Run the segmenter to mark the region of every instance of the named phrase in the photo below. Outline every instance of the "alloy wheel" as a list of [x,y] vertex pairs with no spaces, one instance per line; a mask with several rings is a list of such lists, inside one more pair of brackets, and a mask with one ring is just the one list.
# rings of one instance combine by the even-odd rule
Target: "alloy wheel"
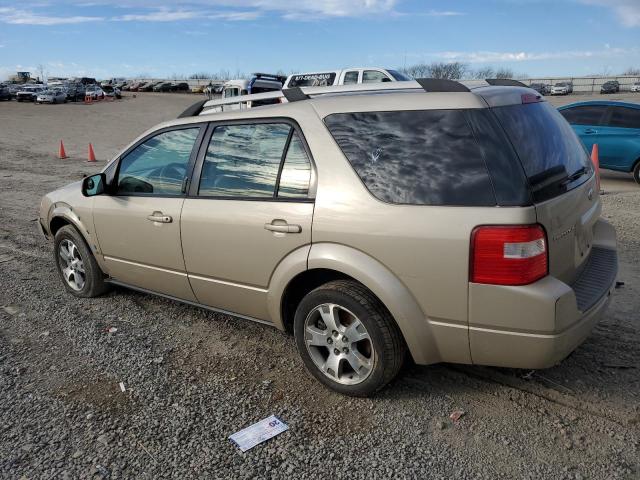
[[364,325],[358,317],[342,306],[330,302],[316,306],[307,316],[304,326],[304,335],[305,345],[310,356],[316,367],[332,380],[338,383],[346,385],[352,385],[360,383],[367,379],[372,372],[376,360],[376,356],[372,341]]
[[60,243],[58,253],[61,271],[67,284],[75,291],[79,291],[84,288],[86,281],[86,274],[83,261],[76,245],[70,240],[65,238]]

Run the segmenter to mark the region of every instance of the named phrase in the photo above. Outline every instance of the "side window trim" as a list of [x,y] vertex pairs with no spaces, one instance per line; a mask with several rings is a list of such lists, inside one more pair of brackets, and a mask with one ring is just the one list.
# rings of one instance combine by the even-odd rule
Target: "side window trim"
[[[209,199],[214,200],[260,201],[311,203],[315,202],[315,198],[317,183],[316,165],[307,142],[298,123],[294,119],[287,117],[270,117],[265,118],[256,118],[232,120],[209,121],[202,138],[195,162],[188,189],[187,198]],[[202,196],[198,194],[199,187],[202,170],[210,141],[216,127],[222,126],[241,125],[270,124],[283,123],[289,125],[291,129],[281,159],[273,197],[226,197]],[[278,198],[277,194],[284,162],[290,144],[294,134],[297,134],[301,141],[311,167],[311,175],[309,187],[309,193],[307,198]]]
[[187,166],[187,170],[185,176],[188,186],[191,179],[196,160],[196,155],[200,148],[206,129],[206,123],[195,123],[166,127],[152,132],[141,139],[120,155],[116,161],[117,165],[113,180],[113,184],[109,186],[112,195],[120,197],[138,196],[149,197],[160,197],[183,198],[187,195],[184,189],[181,195],[156,194],[152,193],[130,193],[119,195],[117,192],[117,188],[121,164],[122,160],[134,150],[142,144],[154,137],[170,131],[175,131],[193,128],[199,128],[199,132],[194,143]]

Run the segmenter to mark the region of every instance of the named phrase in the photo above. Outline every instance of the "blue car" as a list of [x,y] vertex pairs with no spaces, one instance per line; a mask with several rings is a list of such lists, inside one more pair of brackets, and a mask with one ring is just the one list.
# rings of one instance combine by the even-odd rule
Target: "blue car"
[[636,182],[640,184],[640,104],[614,101],[586,101],[567,105],[557,108],[560,112],[571,125],[586,147],[590,152],[593,145],[597,143],[599,147],[599,159],[601,168],[626,172],[632,172]]

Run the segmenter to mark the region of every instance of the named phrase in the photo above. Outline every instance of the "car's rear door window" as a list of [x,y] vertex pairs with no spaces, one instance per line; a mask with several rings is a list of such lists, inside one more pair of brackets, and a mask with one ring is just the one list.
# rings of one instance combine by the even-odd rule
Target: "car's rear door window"
[[117,184],[117,194],[122,195],[150,194],[167,196],[176,195],[181,195],[183,182],[188,172],[188,167],[193,148],[201,128],[195,127],[167,131],[154,136],[141,143],[123,157],[119,164]]
[[352,84],[356,84],[358,83],[359,71],[349,71],[345,73],[344,79],[344,83],[345,85]]
[[571,124],[576,125],[600,125],[602,119],[608,107],[604,105],[582,105],[584,106],[579,106],[567,108],[560,111],[561,115]]
[[612,108],[611,118],[608,123],[610,127],[615,127],[636,129],[640,129],[640,109],[628,107],[616,107],[618,106]]
[[462,110],[428,110],[424,111],[406,111],[343,113],[329,115],[324,120],[331,134],[360,178],[371,193],[382,201],[398,204],[429,205],[495,205],[496,201],[480,148],[476,142]]
[[286,154],[278,184],[278,198],[304,198],[308,197],[312,171],[310,161],[305,149],[303,143],[298,134],[294,132],[292,137]]
[[307,197],[309,189],[311,166],[302,141],[291,125],[284,123],[256,123],[254,124],[228,125],[217,126],[213,131],[201,171],[198,195],[207,197],[226,198],[270,199]]

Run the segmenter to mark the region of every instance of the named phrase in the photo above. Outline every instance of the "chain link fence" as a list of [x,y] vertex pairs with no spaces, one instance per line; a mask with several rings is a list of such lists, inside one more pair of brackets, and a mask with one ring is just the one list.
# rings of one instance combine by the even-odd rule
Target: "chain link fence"
[[632,86],[640,81],[640,76],[601,76],[597,77],[547,77],[522,79],[521,81],[528,85],[539,83],[546,84],[550,86],[563,82],[571,82],[573,85],[573,94],[588,94],[599,93],[602,85],[608,81],[618,81],[620,86],[620,92],[629,92]]

